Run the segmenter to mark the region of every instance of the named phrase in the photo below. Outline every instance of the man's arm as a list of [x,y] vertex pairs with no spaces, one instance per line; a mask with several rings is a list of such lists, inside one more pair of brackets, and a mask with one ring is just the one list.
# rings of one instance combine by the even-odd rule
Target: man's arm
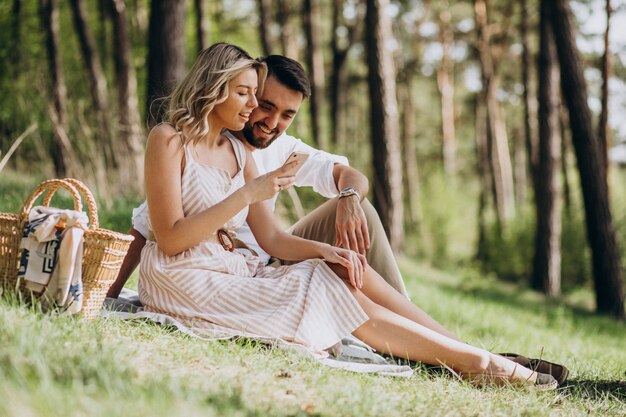
[[356,251],[364,255],[370,246],[370,241],[365,214],[360,203],[365,197],[369,190],[369,182],[366,176],[357,170],[348,166],[340,164],[335,164],[333,170],[333,176],[336,186],[339,191],[350,188],[355,190],[357,194],[352,194],[344,197],[340,196],[337,206],[336,219],[336,245]]

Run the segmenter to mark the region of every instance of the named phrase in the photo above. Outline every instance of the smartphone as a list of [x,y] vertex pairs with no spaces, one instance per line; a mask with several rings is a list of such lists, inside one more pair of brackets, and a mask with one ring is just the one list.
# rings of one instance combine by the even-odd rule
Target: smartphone
[[293,151],[282,166],[284,166],[295,161],[300,161],[297,165],[290,168],[284,175],[289,176],[295,175],[302,166],[306,160],[309,156],[308,153]]

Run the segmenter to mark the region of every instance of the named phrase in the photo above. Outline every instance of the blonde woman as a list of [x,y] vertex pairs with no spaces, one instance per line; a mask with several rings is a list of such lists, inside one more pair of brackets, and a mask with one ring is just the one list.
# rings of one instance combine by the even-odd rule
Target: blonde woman
[[[241,130],[257,103],[255,94],[264,87],[265,67],[240,48],[220,42],[202,52],[190,72],[169,98],[168,122],[158,125],[150,132],[146,154],[146,188],[152,237],[143,250],[140,268],[140,298],[146,309],[174,316],[199,334],[218,337],[242,335],[254,337],[281,339],[322,354],[350,333],[379,351],[435,365],[444,363],[468,379],[482,382],[507,383],[553,388],[557,382],[550,376],[534,372],[502,357],[463,343],[392,288],[367,265],[364,257],[352,251],[292,236],[282,231],[264,201],[293,184],[294,177],[286,175],[291,165],[258,177],[254,162],[242,143],[230,135],[225,135],[222,129]],[[231,231],[247,221],[262,249],[279,259],[303,262],[275,268],[264,265],[260,258],[244,249],[237,249]]]

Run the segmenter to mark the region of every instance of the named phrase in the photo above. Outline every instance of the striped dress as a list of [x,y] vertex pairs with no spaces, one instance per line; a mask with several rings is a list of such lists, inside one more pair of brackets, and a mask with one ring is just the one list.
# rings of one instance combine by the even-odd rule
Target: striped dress
[[[167,314],[180,320],[196,334],[206,337],[225,337],[242,336],[278,339],[302,345],[314,352],[320,352],[334,345],[366,321],[368,317],[343,283],[322,260],[315,259],[276,268],[264,265],[260,259],[244,250],[227,252],[213,237],[175,256],[167,256],[154,241],[148,240],[141,254],[139,290],[140,300],[148,311]],[[196,214],[221,201],[244,184],[243,168],[245,163],[245,149],[239,140],[230,138],[240,170],[232,179],[227,171],[195,161],[189,147],[185,147],[186,164],[182,178],[182,203],[185,216]],[[245,222],[248,209],[244,208],[223,227],[233,230]]]

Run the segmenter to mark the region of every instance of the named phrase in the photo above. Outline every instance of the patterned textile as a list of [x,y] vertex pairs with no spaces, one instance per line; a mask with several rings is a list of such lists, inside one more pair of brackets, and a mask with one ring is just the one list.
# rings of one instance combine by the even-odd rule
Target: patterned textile
[[[334,345],[369,319],[346,286],[323,261],[316,259],[276,268],[265,266],[263,260],[245,251],[227,252],[213,237],[175,256],[166,256],[154,241],[148,241],[141,254],[139,298],[147,311],[166,314],[182,322],[195,333],[207,337],[226,337],[241,336],[279,339],[299,344],[315,352],[320,352]],[[245,148],[237,139],[229,137],[239,164],[239,172],[233,177],[223,170],[197,162],[189,148],[185,148],[186,163],[182,181],[182,200],[185,217],[196,214],[219,202],[244,185]],[[245,221],[248,211],[246,207],[223,226],[231,231],[241,226]]]

